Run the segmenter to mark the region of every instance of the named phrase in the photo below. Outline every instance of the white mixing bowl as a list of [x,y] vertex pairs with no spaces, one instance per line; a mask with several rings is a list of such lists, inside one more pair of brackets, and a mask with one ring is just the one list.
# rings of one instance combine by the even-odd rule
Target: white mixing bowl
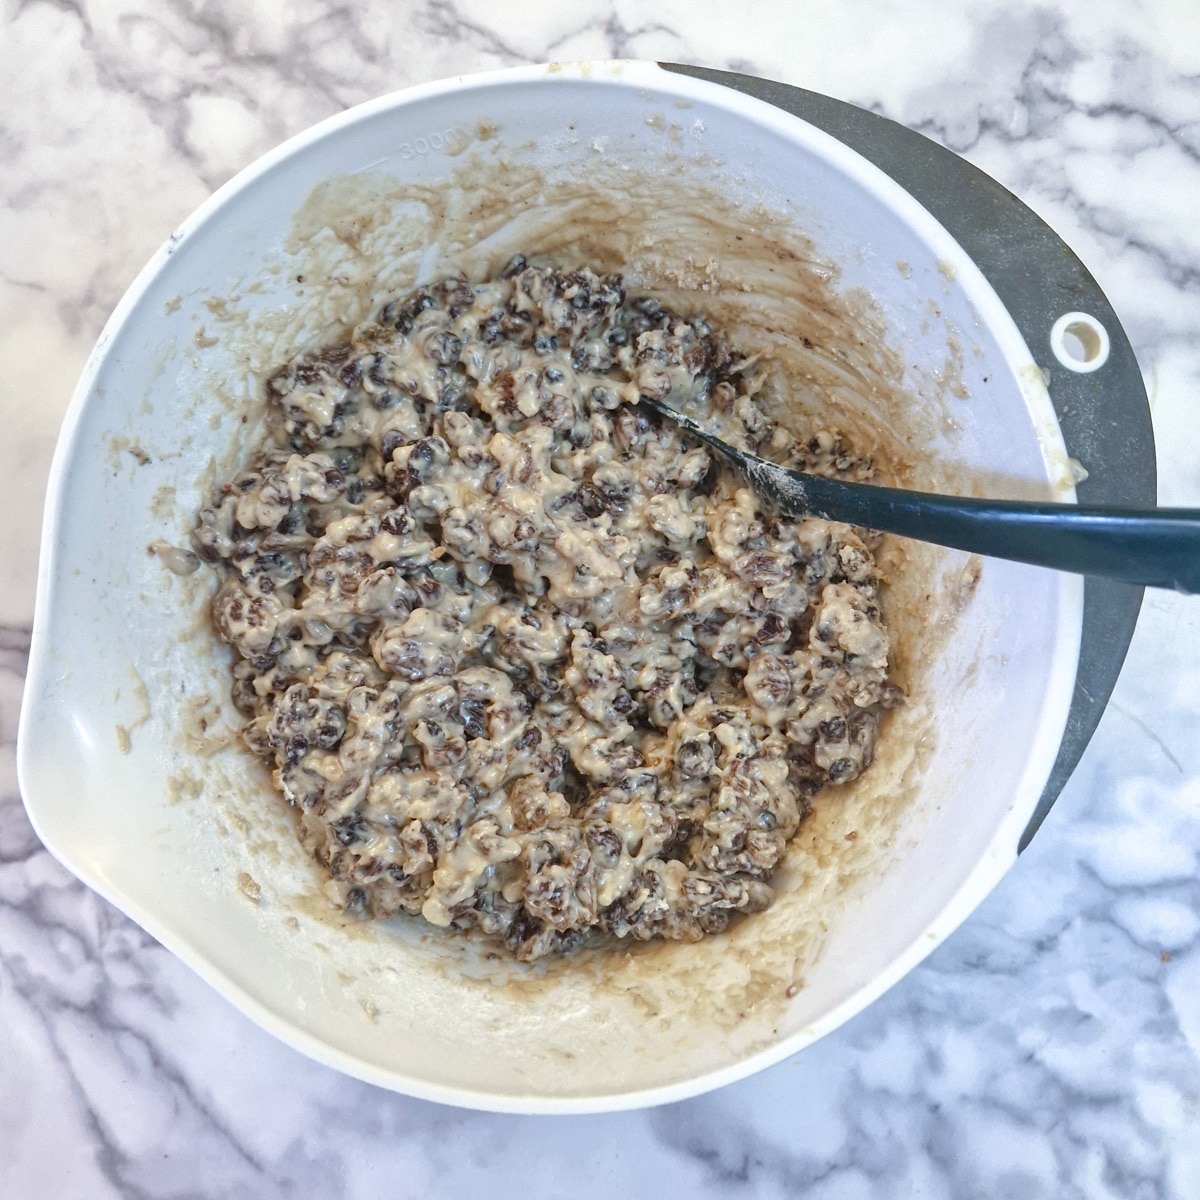
[[[741,203],[747,226],[793,221],[841,271],[831,287],[868,291],[914,403],[909,444],[920,463],[940,456],[963,485],[1071,498],[1065,451],[1041,377],[1011,319],[973,263],[923,208],[878,170],[822,132],[755,99],[643,63],[519,69],[415,88],[348,111],[295,138],[223,186],[163,247],[125,295],[94,348],[66,419],[53,465],[19,752],[21,791],[40,837],[65,865],[151,933],[260,1024],[308,1055],[381,1086],[460,1105],[515,1111],[594,1111],[676,1100],[746,1075],[798,1051],[869,1003],[946,937],[1015,862],[1017,841],[1050,772],[1068,713],[1080,638],[1082,581],[1036,569],[988,561],[978,579],[960,555],[914,552],[896,593],[906,595],[913,701],[882,739],[873,800],[829,798],[838,818],[797,839],[799,867],[784,873],[778,905],[701,946],[669,945],[520,969],[413,921],[393,927],[348,924],[321,908],[317,882],[265,780],[228,741],[226,663],[203,627],[204,574],[177,580],[146,547],[160,539],[180,546],[218,460],[225,466],[244,444],[243,409],[274,349],[316,333],[347,287],[363,228],[335,229],[337,196],[381,197],[381,175],[449,196],[451,175],[476,159],[485,171],[543,169],[560,179],[639,165],[683,196],[694,183],[725,189]],[[393,244],[410,278],[455,250]],[[657,252],[705,267],[684,233]],[[513,188],[512,205],[536,217],[540,198]],[[315,246],[325,277],[297,279]],[[313,189],[340,178],[339,188],[314,205]]]

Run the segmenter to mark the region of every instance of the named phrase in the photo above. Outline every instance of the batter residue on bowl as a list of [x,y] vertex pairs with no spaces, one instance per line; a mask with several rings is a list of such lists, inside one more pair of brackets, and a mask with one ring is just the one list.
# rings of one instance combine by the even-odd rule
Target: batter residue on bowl
[[302,356],[269,379],[270,433],[245,471],[218,489],[194,536],[195,549],[222,577],[211,608],[216,633],[236,651],[233,693],[250,747],[273,765],[277,786],[299,814],[300,839],[330,875],[329,897],[342,906],[384,920],[403,910],[440,926],[477,927],[528,961],[590,936],[698,939],[771,902],[770,876],[821,788],[853,779],[871,762],[880,710],[895,702],[872,548],[847,525],[778,518],[703,448],[642,413],[639,396],[666,398],[727,440],[792,466],[864,480],[873,472],[832,431],[814,430],[801,441],[770,420],[758,397],[763,375],[702,318],[670,312],[652,297],[627,297],[620,276],[546,270],[516,258],[497,280],[475,284],[455,277],[390,302],[345,341]]

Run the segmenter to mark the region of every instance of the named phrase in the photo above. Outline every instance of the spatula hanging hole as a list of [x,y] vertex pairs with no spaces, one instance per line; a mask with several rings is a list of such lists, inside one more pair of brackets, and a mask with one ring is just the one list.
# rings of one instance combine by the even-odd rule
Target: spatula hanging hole
[[1064,367],[1079,373],[1087,373],[1097,370],[1107,361],[1110,351],[1110,339],[1104,327],[1093,315],[1081,312],[1069,312],[1058,318],[1051,329],[1050,344],[1055,356]]

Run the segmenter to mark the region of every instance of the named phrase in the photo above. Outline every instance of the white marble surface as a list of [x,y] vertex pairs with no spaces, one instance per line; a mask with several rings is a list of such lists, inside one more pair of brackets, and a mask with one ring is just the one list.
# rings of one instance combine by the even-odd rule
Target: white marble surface
[[0,1197],[457,1197],[486,1185],[492,1195],[911,1197],[1196,1198],[1200,1185],[1200,600],[1151,593],[1120,686],[1085,759],[1030,851],[983,907],[920,968],[856,1020],[793,1061],[697,1101],[641,1113],[566,1120],[463,1113],[384,1093],[311,1063],[259,1031],[126,919],[74,881],[39,847],[16,796],[13,741],[32,607],[40,503],[53,440],[76,375],[105,317],[148,254],[212,188],[279,139],[344,106],[412,82],[518,62],[609,56],[664,58],[753,71],[862,103],[940,139],[1004,181],[1066,236],[1102,282],[1134,341],[1153,400],[1164,503],[1200,503],[1200,20],[1193,0],[946,1],[920,8],[890,0],[760,0],[753,6],[677,0],[351,2],[14,0],[0,11],[0,468],[7,489],[0,529]]

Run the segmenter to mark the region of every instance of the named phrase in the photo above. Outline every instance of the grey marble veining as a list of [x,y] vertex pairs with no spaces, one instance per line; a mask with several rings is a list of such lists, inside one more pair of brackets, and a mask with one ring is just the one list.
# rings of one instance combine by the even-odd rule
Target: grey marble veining
[[1200,603],[1164,593],[1150,593],[1123,678],[1085,759],[1027,854],[976,914],[920,968],[851,1023],[790,1062],[704,1098],[647,1112],[554,1120],[458,1112],[382,1092],[309,1062],[257,1029],[130,922],[71,878],[39,845],[15,794],[14,730],[31,620],[39,515],[50,450],[76,375],[106,315],[154,247],[216,186],[269,146],[342,107],[412,82],[521,62],[616,56],[676,59],[757,72],[864,104],[941,140],[1010,186],[1064,235],[1098,276],[1134,340],[1153,401],[1163,502],[1200,504],[1200,234],[1200,24],[1188,0],[1043,3],[953,0],[921,13],[885,0],[744,6],[631,0],[505,5],[475,0],[359,5],[17,0],[0,15],[0,474],[8,483],[0,546],[0,1197],[455,1197],[486,1188],[492,1196],[568,1196],[1052,1198],[1192,1200],[1200,1184]]

